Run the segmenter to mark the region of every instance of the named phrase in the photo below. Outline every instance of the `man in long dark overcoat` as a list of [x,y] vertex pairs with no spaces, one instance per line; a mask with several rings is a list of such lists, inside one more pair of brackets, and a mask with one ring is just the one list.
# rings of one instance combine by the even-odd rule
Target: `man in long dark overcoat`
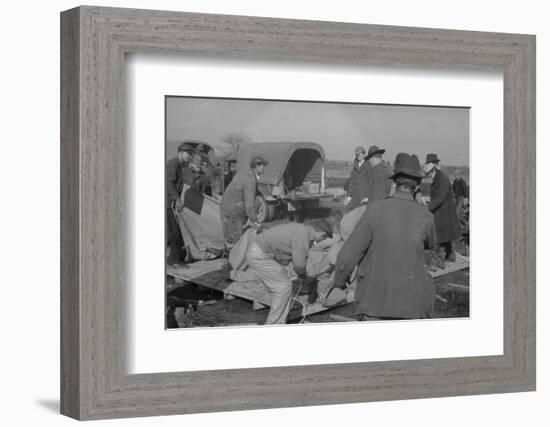
[[243,228],[248,220],[252,225],[257,222],[258,207],[256,201],[258,179],[263,173],[267,161],[260,156],[256,156],[251,159],[249,171],[243,175],[237,174],[230,183],[223,196],[220,206],[220,212],[222,223],[223,234],[228,246],[232,246],[239,240],[243,233]]
[[392,174],[382,159],[385,149],[381,149],[374,145],[369,148],[366,159],[370,163],[371,167],[369,172],[368,183],[368,192],[367,196],[369,202],[386,198],[390,193],[392,185],[391,179]]
[[445,260],[454,261],[456,256],[453,249],[453,241],[458,239],[461,235],[461,230],[456,211],[455,198],[452,186],[448,175],[441,171],[439,165],[440,160],[436,154],[428,154],[424,166],[424,170],[427,176],[432,178],[433,180],[430,190],[430,202],[428,205],[429,210],[433,213],[435,221],[438,244],[445,249]]
[[424,262],[424,249],[435,246],[435,228],[433,215],[422,205],[416,202],[413,196],[421,180],[420,164],[416,156],[401,153],[396,156],[395,173],[392,178],[396,186],[395,192],[387,198],[368,203],[366,211],[355,227],[354,231],[344,243],[338,255],[335,266],[334,287],[345,288],[351,274],[357,265],[355,299],[356,311],[359,316],[390,318],[418,318],[429,317],[432,311],[435,295],[433,280],[427,271]]
[[183,143],[178,146],[176,158],[175,156],[166,163],[166,196],[165,200],[166,210],[167,232],[167,241],[170,251],[167,262],[170,265],[176,264],[182,261],[182,256],[183,240],[178,223],[173,211],[173,205],[179,199],[182,183],[182,174],[188,163],[190,155],[186,150],[187,146]]
[[369,189],[369,174],[371,167],[370,163],[365,159],[366,153],[364,147],[357,147],[355,150],[355,157],[353,168],[348,179],[344,185],[344,189],[347,193],[346,206],[346,211],[350,211],[360,206],[361,202],[368,197]]

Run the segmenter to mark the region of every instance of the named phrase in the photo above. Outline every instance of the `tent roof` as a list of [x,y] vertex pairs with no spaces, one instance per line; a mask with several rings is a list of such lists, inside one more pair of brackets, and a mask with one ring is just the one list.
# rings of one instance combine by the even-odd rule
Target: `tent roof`
[[294,152],[301,149],[315,150],[323,161],[325,156],[324,150],[321,145],[313,142],[302,141],[296,142],[283,141],[281,142],[274,142],[252,143],[242,145],[239,150],[237,164],[237,172],[240,174],[247,174],[250,168],[250,161],[253,156],[260,156],[267,160],[268,164],[265,169],[264,175],[260,179],[259,183],[270,184],[278,184]]

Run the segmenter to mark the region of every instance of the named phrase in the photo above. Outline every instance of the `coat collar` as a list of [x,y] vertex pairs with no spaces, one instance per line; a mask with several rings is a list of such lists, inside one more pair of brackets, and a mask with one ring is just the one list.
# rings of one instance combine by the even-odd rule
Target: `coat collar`
[[370,164],[367,160],[362,161],[364,162],[359,166],[359,164],[357,160],[354,160],[354,169],[358,170],[358,171],[371,165]]
[[392,196],[389,197],[408,201],[416,202],[415,201],[411,193],[409,192],[408,192],[396,190]]
[[248,173],[249,175],[249,176],[253,177],[253,178],[257,183],[259,180],[257,176],[252,169],[251,170],[250,169]]

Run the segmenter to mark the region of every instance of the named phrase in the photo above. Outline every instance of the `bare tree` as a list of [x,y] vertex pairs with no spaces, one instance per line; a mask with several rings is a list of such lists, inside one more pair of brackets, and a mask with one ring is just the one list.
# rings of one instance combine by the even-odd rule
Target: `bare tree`
[[250,143],[251,141],[250,136],[242,132],[232,132],[226,134],[222,139],[223,142],[231,146],[234,153],[237,154],[239,149],[242,144]]

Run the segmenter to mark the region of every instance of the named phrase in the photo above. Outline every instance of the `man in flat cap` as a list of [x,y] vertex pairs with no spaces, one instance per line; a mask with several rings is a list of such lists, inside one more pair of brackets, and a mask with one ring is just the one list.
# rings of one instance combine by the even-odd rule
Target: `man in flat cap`
[[391,178],[395,184],[395,190],[392,195],[384,199],[371,202],[352,233],[344,243],[338,255],[335,266],[334,286],[343,289],[357,265],[355,299],[356,311],[359,317],[398,318],[411,319],[429,317],[433,308],[435,293],[433,280],[427,271],[424,262],[424,249],[435,246],[435,228],[433,215],[423,206],[415,201],[414,196],[422,177],[418,157],[404,153],[398,153],[395,163],[395,173]]
[[456,256],[453,250],[453,241],[457,239],[461,236],[461,230],[456,211],[454,192],[449,178],[447,174],[440,170],[440,161],[437,154],[428,154],[426,160],[424,167],[425,174],[433,180],[430,190],[430,202],[428,205],[429,210],[433,213],[435,220],[437,239],[439,245],[445,249],[445,260],[454,261]]
[[390,178],[392,174],[382,159],[382,156],[386,150],[378,148],[375,144],[369,148],[366,159],[371,165],[369,176],[368,194],[367,196],[369,202],[386,198],[390,193],[392,185],[392,182]]
[[258,208],[256,203],[257,187],[259,178],[264,172],[265,167],[268,163],[265,159],[259,156],[255,156],[251,159],[249,171],[243,176],[238,173],[229,184],[223,196],[220,206],[220,211],[224,236],[228,246],[233,246],[243,234],[243,228],[248,221],[252,225],[257,223]]
[[346,209],[348,212],[360,206],[362,202],[367,200],[369,189],[369,175],[371,167],[370,163],[365,160],[366,152],[363,147],[357,147],[355,150],[355,158],[353,168],[348,179],[344,185],[344,189],[346,192]]
[[177,147],[177,155],[166,163],[166,197],[165,201],[166,207],[166,215],[168,238],[167,244],[168,244],[170,251],[167,262],[170,266],[182,262],[182,256],[183,240],[178,223],[173,211],[173,205],[179,198],[182,187],[182,175],[183,171],[187,166],[190,156],[187,150],[187,146],[184,141]]
[[259,232],[255,240],[251,243],[247,253],[247,260],[249,268],[260,278],[263,284],[269,291],[271,298],[270,310],[265,324],[285,324],[291,303],[292,283],[289,271],[285,266],[292,262],[292,266],[297,276],[305,282],[307,278],[306,266],[310,248],[314,241],[318,242],[332,236],[332,227],[326,219],[321,219],[302,224],[298,223],[279,224]]

